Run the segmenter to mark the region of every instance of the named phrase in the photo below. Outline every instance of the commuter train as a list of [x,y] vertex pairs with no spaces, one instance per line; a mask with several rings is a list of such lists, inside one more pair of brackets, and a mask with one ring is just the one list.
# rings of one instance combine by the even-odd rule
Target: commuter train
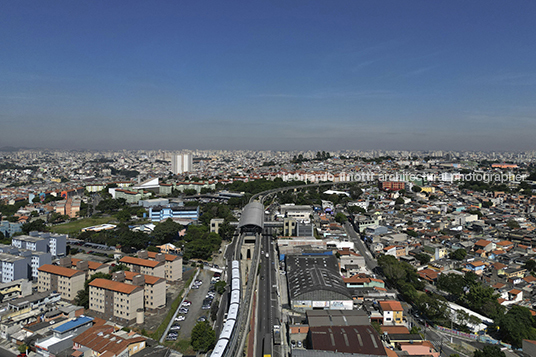
[[230,340],[238,325],[237,320],[241,303],[241,286],[240,269],[239,271],[240,264],[238,260],[233,260],[231,266],[231,280],[229,284],[231,288],[229,306],[226,320],[221,331],[217,342],[210,356],[213,357],[224,357]]

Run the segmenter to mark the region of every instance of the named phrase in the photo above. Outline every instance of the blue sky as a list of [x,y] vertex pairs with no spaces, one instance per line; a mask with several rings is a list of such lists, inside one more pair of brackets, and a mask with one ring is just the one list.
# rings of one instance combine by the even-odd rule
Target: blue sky
[[244,1],[48,1],[6,1],[0,4],[0,145],[78,149],[294,149],[534,150],[536,127],[536,34],[534,1],[457,0],[395,1],[370,0]]

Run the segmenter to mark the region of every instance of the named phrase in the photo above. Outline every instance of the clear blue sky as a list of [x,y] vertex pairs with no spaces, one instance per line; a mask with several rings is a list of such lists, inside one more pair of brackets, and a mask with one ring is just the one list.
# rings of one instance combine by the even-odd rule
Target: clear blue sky
[[536,129],[536,1],[453,0],[393,1],[372,0],[194,1],[46,1],[5,1],[0,4],[0,146],[103,149],[325,149],[379,149],[534,150]]

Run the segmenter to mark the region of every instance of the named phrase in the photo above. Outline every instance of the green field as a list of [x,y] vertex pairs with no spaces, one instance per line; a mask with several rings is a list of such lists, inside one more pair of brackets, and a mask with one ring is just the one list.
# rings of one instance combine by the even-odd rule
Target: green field
[[89,218],[79,219],[75,221],[57,225],[50,228],[51,231],[55,233],[66,234],[70,234],[79,233],[82,228],[103,224],[116,220],[112,217],[99,217],[97,218]]

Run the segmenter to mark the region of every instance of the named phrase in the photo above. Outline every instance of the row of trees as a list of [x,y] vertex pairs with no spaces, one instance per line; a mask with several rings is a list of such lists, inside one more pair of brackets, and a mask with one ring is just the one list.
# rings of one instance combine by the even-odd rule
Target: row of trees
[[[499,304],[498,300],[499,296],[495,293],[493,288],[482,284],[474,272],[468,272],[462,276],[458,274],[441,274],[438,279],[437,283],[437,287],[450,294],[449,298],[464,306],[474,311],[493,319],[496,329],[490,331],[495,337],[504,341],[510,343],[516,347],[520,347],[523,339],[536,339],[536,321],[528,308],[516,305],[512,306],[505,314],[505,307]],[[470,323],[475,323],[469,316],[466,320]]]

